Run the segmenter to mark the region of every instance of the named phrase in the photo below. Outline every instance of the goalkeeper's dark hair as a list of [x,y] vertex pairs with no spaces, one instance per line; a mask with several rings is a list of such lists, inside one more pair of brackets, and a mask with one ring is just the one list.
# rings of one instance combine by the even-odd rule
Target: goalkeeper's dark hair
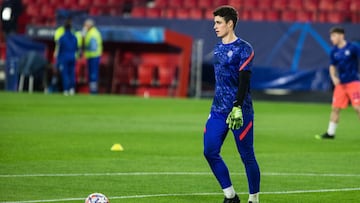
[[237,23],[238,17],[238,13],[236,9],[234,7],[226,5],[227,6],[221,6],[215,9],[213,13],[214,17],[217,16],[223,17],[226,23],[232,20],[234,25],[234,30],[235,28]]
[[345,34],[345,32],[344,28],[340,27],[332,27],[329,32],[331,33],[329,34],[336,33]]

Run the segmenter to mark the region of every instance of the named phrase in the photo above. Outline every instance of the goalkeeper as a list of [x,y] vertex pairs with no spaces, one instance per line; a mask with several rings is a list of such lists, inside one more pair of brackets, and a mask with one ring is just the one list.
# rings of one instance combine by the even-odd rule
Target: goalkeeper
[[234,31],[237,21],[237,11],[233,8],[229,6],[223,6],[218,8],[213,12],[214,16],[214,29],[218,38],[222,40],[215,46],[214,53],[214,67],[216,84],[215,85],[215,94],[204,132],[204,155],[212,171],[220,185],[225,195],[224,203],[239,203],[240,200],[234,189],[230,178],[229,171],[220,154],[221,148],[224,141],[229,130],[233,133],[237,148],[245,168],[248,182],[249,192],[249,203],[259,203],[260,177],[260,171],[254,154],[253,139],[254,114],[250,92],[250,81],[252,62],[254,57],[254,53],[253,49],[249,43],[237,37]]

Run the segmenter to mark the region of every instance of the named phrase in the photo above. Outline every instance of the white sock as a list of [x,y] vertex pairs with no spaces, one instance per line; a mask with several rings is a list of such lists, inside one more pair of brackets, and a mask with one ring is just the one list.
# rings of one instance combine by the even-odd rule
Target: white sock
[[235,192],[234,188],[232,187],[234,186],[230,186],[230,187],[223,189],[224,194],[226,198],[231,199],[229,198],[234,198],[236,193]]
[[74,88],[70,88],[69,93],[70,95],[74,95],[75,93],[75,92]]
[[259,193],[255,193],[253,194],[249,194],[249,198],[248,201],[250,202],[251,201],[253,203],[258,203],[259,201]]
[[337,125],[338,124],[332,121],[330,121],[329,124],[327,132],[329,135],[334,135],[336,131]]

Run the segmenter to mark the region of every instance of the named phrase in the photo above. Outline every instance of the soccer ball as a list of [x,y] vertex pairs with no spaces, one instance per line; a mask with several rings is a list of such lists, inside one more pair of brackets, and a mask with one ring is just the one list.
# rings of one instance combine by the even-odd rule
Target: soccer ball
[[85,200],[85,203],[110,203],[110,202],[106,196],[100,193],[92,193],[94,194],[90,194]]

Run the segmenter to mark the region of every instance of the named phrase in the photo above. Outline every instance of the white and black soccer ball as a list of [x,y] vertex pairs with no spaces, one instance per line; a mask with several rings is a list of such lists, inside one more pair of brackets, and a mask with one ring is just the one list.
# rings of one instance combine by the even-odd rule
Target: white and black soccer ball
[[95,193],[91,194],[85,199],[85,203],[110,203],[109,199],[104,195],[100,193]]

